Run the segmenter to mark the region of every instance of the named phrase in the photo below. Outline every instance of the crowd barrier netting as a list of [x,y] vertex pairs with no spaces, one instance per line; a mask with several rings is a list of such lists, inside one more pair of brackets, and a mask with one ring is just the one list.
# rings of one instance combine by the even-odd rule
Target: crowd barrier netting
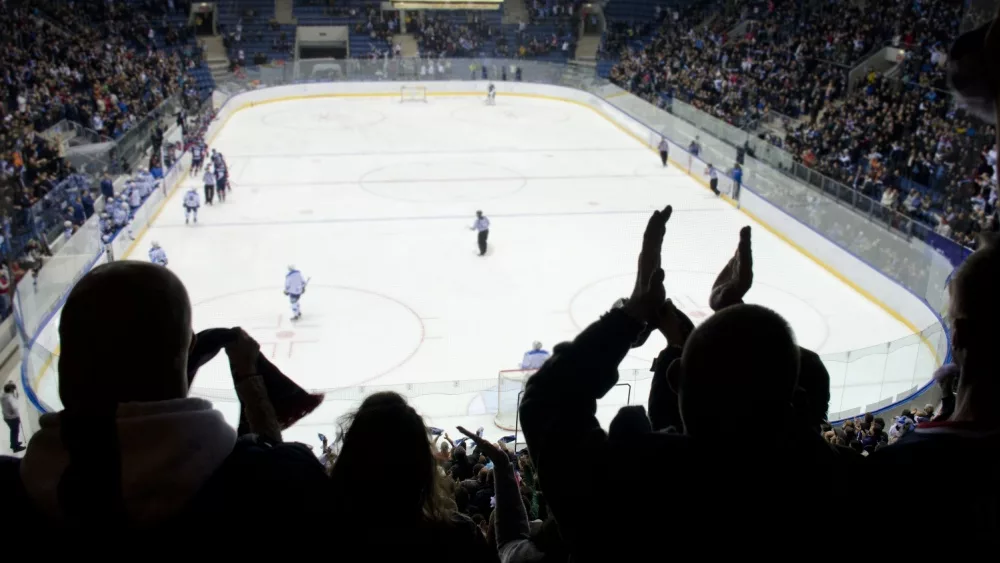
[[[948,357],[948,334],[943,318],[947,309],[946,283],[959,258],[966,255],[956,243],[935,241],[948,249],[937,248],[909,230],[896,229],[898,218],[875,202],[860,202],[852,195],[850,201],[812,185],[768,163],[790,158],[774,147],[758,146],[753,156],[738,155],[737,147],[753,135],[677,102],[669,110],[653,105],[606,81],[559,64],[497,59],[460,59],[424,61],[418,59],[304,60],[273,68],[263,68],[241,80],[220,84],[212,100],[217,111],[236,95],[264,87],[309,82],[427,82],[483,79],[483,68],[489,80],[514,82],[519,73],[521,81],[567,87],[591,94],[595,110],[640,124],[629,132],[653,149],[662,137],[671,141],[671,158],[699,182],[707,183],[704,167],[710,163],[727,175],[720,177],[720,188],[729,195],[735,192],[729,172],[739,156],[744,156],[744,197],[739,204],[757,218],[777,210],[846,251],[927,304],[939,320],[916,328],[912,336],[861,350],[822,356],[831,374],[831,419],[886,407],[914,397],[926,389],[931,373],[926,366],[939,365]],[[46,344],[47,329],[72,283],[105,257],[95,237],[73,237],[89,240],[66,247],[82,247],[65,256],[63,250],[43,268],[37,293],[22,282],[15,300],[18,327],[26,344],[22,373],[29,395],[36,389],[27,383],[45,373],[57,359],[57,350]],[[469,400],[482,401],[484,410],[499,409],[505,401],[517,400],[520,387],[502,388],[497,379],[325,389],[329,403],[355,404],[375,390],[396,390],[418,403],[429,397],[456,397],[452,400],[433,402],[435,409],[454,417],[468,413]],[[622,383],[628,391],[615,391],[602,403],[603,407],[643,404],[648,396],[651,373],[640,370],[623,372]],[[839,408],[850,402],[852,374],[864,374],[863,387],[878,388],[881,400],[859,407]],[[236,399],[231,390],[196,389],[198,394],[223,402]],[[135,223],[150,221],[162,199],[145,204]],[[130,245],[119,237],[112,245],[113,256],[123,256]],[[433,78],[420,70],[429,65],[444,66],[445,72],[435,71]],[[692,140],[701,145],[698,157],[686,152]]]

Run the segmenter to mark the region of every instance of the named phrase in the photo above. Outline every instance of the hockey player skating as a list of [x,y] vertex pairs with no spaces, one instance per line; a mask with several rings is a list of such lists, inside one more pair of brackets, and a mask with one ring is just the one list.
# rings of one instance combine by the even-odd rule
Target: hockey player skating
[[168,265],[168,260],[165,251],[160,247],[159,243],[155,241],[151,243],[151,248],[149,252],[149,257],[151,262],[164,267]]
[[521,369],[527,370],[532,369],[540,369],[545,362],[550,357],[550,353],[542,348],[542,342],[535,341],[532,345],[532,349],[524,354],[521,364]]
[[214,165],[216,192],[219,197],[220,201],[225,201],[225,197],[228,186],[228,179],[224,161],[221,156],[221,154],[218,154],[218,159],[213,159]]
[[200,198],[195,188],[191,187],[184,197],[183,205],[185,210],[185,223],[188,224],[193,214],[194,223],[197,223],[197,215],[200,204]]
[[477,236],[477,240],[479,251],[480,251],[479,256],[484,256],[487,249],[487,241],[489,233],[490,222],[483,214],[482,210],[477,210],[476,213],[477,218],[474,224],[470,229],[478,232]]
[[292,320],[298,320],[301,316],[301,311],[299,301],[306,289],[308,282],[303,276],[301,272],[292,265],[289,265],[285,281],[285,295],[289,297],[292,311],[293,313]]
[[205,201],[207,205],[212,205],[213,203],[216,181],[215,175],[210,166],[206,166],[205,172],[203,178]]
[[496,105],[496,89],[494,84],[491,81],[488,86],[488,95],[486,101],[487,105]]

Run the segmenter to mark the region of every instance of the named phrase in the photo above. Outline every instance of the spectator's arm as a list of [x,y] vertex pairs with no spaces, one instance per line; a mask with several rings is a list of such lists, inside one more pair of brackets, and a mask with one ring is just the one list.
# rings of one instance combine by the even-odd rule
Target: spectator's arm
[[237,329],[238,333],[236,338],[225,346],[234,383],[250,430],[267,442],[276,444],[282,442],[280,426],[272,404],[269,398],[261,376],[257,372],[257,361],[259,354],[259,344],[241,329]]
[[[607,467],[602,466],[607,439],[596,418],[597,400],[605,395],[618,381],[618,365],[644,328],[643,324],[630,317],[623,310],[613,310],[591,325],[572,342],[557,346],[554,354],[526,384],[520,407],[520,416],[529,450],[540,483],[568,544],[575,546],[590,533],[601,533],[590,528],[607,516],[599,514],[602,505],[593,498],[606,488]],[[587,452],[587,463],[579,463],[580,452]]]
[[496,501],[495,514],[496,546],[489,546],[497,549],[502,561],[540,561],[544,555],[534,545],[529,538],[529,526],[528,517],[518,490],[513,467],[504,451],[463,428],[459,428],[494,464],[495,494]]
[[652,379],[648,402],[648,414],[653,430],[658,431],[664,430],[670,427],[681,428],[681,422],[677,394],[671,389],[667,380],[667,371],[671,363],[680,358],[682,349],[675,346],[667,346],[659,355],[654,362]]
[[238,378],[234,375],[236,383],[236,391],[242,405],[247,422],[252,433],[256,434],[265,441],[273,444],[282,442],[281,427],[278,421],[273,405],[270,400],[262,377],[258,375],[254,375],[247,377]]

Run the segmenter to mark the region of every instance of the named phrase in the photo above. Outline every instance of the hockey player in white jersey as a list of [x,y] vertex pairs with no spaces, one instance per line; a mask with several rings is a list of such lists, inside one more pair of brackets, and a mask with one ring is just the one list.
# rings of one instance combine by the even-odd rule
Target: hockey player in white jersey
[[301,316],[301,312],[299,302],[300,297],[304,294],[308,281],[303,277],[302,273],[298,270],[293,265],[289,265],[285,281],[285,289],[284,293],[289,297],[293,314],[292,320],[298,320]]
[[542,348],[542,342],[535,341],[532,346],[532,349],[524,354],[521,365],[521,369],[528,370],[533,370],[541,368],[545,361],[549,359],[550,353]]
[[152,242],[149,254],[150,261],[155,264],[166,267],[168,263],[167,255],[164,250],[163,250],[157,241]]
[[123,201],[121,202],[115,202],[115,203],[110,210],[115,229],[121,229],[125,227],[129,219],[129,210],[127,202]]
[[185,211],[185,223],[188,224],[192,215],[193,215],[194,223],[197,223],[197,215],[200,204],[200,198],[195,188],[191,187],[184,197],[183,204]]
[[152,190],[155,184],[156,180],[146,168],[140,168],[135,179],[135,184],[139,187],[142,198],[145,198]]
[[141,205],[143,197],[142,190],[138,185],[133,185],[129,190],[129,205],[133,214]]
[[128,237],[132,240],[134,240],[134,235],[132,227],[133,221],[132,223],[133,214],[132,210],[128,202],[122,201],[120,205],[121,209],[126,213],[126,220],[125,227]]
[[496,89],[494,84],[491,81],[488,86],[488,96],[486,101],[487,105],[495,105],[496,101]]

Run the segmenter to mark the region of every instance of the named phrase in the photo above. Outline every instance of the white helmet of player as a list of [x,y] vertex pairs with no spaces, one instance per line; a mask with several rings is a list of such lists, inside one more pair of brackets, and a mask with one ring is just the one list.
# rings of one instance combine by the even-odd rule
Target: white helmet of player
[[103,219],[107,219],[109,216],[107,212],[102,212],[101,214],[101,218]]
[[72,222],[68,220],[64,221],[64,227],[68,227],[67,228],[72,226]]
[[160,244],[156,241],[152,241],[151,243],[151,247],[155,249],[160,247]]
[[293,264],[289,264],[288,266],[288,270],[291,271],[297,270]]
[[541,350],[542,348],[542,343],[539,341],[534,341],[532,345],[532,349],[535,350]]

